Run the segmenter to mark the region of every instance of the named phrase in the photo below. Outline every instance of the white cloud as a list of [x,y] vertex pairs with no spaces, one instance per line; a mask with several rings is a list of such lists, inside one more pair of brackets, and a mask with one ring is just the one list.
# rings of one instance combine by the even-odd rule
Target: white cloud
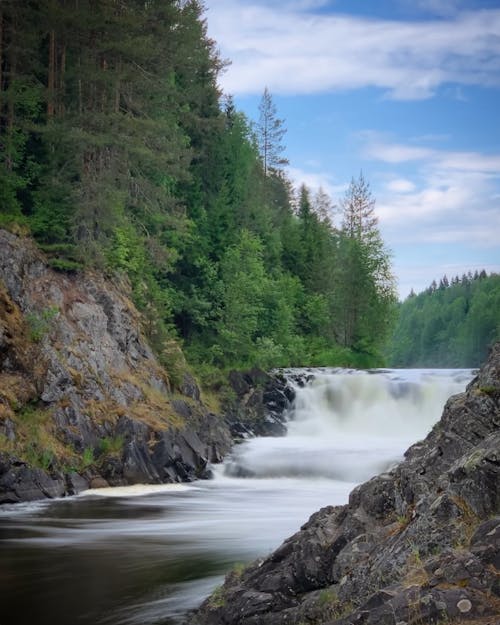
[[233,62],[222,78],[222,86],[228,93],[261,93],[266,84],[274,93],[315,93],[341,89],[353,89],[371,86],[382,88],[394,99],[422,99],[431,97],[440,86],[445,84],[499,86],[500,79],[500,9],[483,10],[459,13],[447,19],[408,21],[369,19],[337,13],[321,14],[314,10],[325,3],[305,0],[272,4],[234,0],[208,0],[208,30],[221,48],[221,53]]
[[372,133],[363,133],[368,140],[363,150],[364,154],[372,160],[406,167],[408,163],[416,166],[413,176],[399,177],[394,175],[382,188],[377,200],[377,212],[382,230],[390,247],[402,249],[405,245],[446,246],[465,246],[479,250],[488,250],[499,257],[500,207],[499,187],[500,183],[500,154],[485,154],[478,152],[461,152],[422,148],[400,143],[385,142]]
[[360,135],[369,139],[363,148],[363,155],[367,158],[393,164],[399,164],[414,161],[432,162],[434,167],[443,170],[453,170],[463,172],[483,173],[485,175],[492,175],[500,178],[500,154],[485,154],[477,152],[446,151],[405,144],[385,142],[383,138],[378,140],[376,133],[365,132]]
[[398,178],[389,181],[386,185],[386,187],[389,191],[397,193],[407,193],[411,192],[415,190],[415,185],[412,181],[402,178]]
[[334,180],[333,176],[329,173],[318,171],[308,171],[294,167],[287,167],[287,174],[297,190],[304,183],[314,194],[321,188],[335,201],[338,196],[344,194],[349,184],[338,183]]
[[434,153],[433,149],[415,146],[392,143],[375,142],[371,142],[364,147],[363,154],[366,158],[397,164],[412,161],[417,161],[430,158]]
[[[500,264],[500,153],[463,152],[422,147],[413,143],[392,142],[380,134],[365,131],[359,135],[364,143],[361,148],[362,154],[372,161],[372,168],[377,163],[390,166],[391,172],[379,172],[376,177],[383,183],[375,190],[377,197],[376,211],[379,217],[382,234],[389,247],[394,251],[395,271],[398,276],[400,297],[405,297],[413,287],[417,292],[427,287],[433,279],[437,280],[445,274],[449,276],[484,268],[488,271],[498,271]],[[405,173],[398,176],[398,169]]]
[[435,134],[429,133],[431,134],[418,135],[411,138],[411,142],[424,143],[441,143],[449,141],[453,137],[449,134]]

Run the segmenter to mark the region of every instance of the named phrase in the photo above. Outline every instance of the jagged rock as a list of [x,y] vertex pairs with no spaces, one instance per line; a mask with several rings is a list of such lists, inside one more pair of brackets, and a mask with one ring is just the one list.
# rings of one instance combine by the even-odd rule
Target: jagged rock
[[[178,390],[183,396],[173,397],[169,373],[161,367],[141,332],[141,317],[127,296],[125,287],[91,272],[72,275],[57,273],[48,267],[43,257],[31,241],[0,230],[0,432],[8,443],[0,469],[0,502],[62,496],[80,491],[90,482],[93,487],[148,482],[174,482],[208,476],[207,463],[222,459],[232,443],[229,430],[223,419],[210,413],[201,402],[199,389],[194,379],[186,373]],[[24,418],[33,421],[32,440],[25,443],[16,435]],[[22,461],[13,460],[16,452]]]
[[285,377],[279,372],[269,374],[257,369],[244,372],[231,371],[229,375],[229,382],[236,397],[235,401],[231,402],[226,411],[226,419],[230,427],[232,436],[237,439],[252,436],[283,436],[286,432],[286,413],[294,398],[294,392]]
[[200,401],[200,390],[197,384],[195,379],[190,375],[186,373],[184,375],[182,383],[180,387],[182,394],[196,401]]
[[6,454],[0,452],[0,503],[17,503],[23,501],[32,501],[38,499],[60,497],[66,492],[66,482],[61,474],[51,474],[41,469],[29,467],[26,463],[14,457],[10,457]]
[[[500,571],[500,522],[498,518],[494,518],[481,524],[477,529],[471,539],[470,543],[472,552],[479,557],[481,561],[487,565],[491,565]],[[500,594],[500,579],[497,582],[497,594]]]
[[209,598],[189,620],[190,625],[296,625],[307,623],[318,625],[393,625],[429,623],[481,622],[490,625],[499,624],[500,449],[500,343],[492,348],[488,360],[467,390],[447,401],[441,420],[424,440],[412,446],[405,454],[405,460],[391,471],[374,478],[356,488],[345,506],[324,508],[312,516],[306,524],[271,555],[247,568],[239,578],[229,574],[216,602]]

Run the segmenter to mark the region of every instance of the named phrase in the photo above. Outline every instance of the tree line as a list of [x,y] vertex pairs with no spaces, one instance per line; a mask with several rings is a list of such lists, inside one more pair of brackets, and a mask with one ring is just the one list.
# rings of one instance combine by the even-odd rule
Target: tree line
[[435,280],[426,290],[417,295],[412,291],[406,300],[400,305],[398,321],[389,349],[389,360],[392,366],[401,367],[475,367],[480,365],[486,357],[489,345],[500,339],[500,275],[496,274],[487,275],[485,270],[454,277],[450,281],[445,275],[437,284]]
[[255,125],[235,108],[232,98],[221,96],[216,80],[225,64],[208,34],[199,0],[30,0],[3,0],[0,6],[0,225],[32,234],[56,270],[75,272],[90,266],[107,273],[122,272],[128,276],[136,305],[144,312],[145,330],[168,366],[173,357],[172,340],[180,342],[191,363],[215,367],[327,364],[364,366],[380,364],[382,349],[390,332],[396,299],[389,255],[379,233],[371,190],[362,174],[353,180],[336,213],[326,192],[312,193],[305,185],[296,191],[284,172],[284,122],[279,118],[271,95],[266,88]]

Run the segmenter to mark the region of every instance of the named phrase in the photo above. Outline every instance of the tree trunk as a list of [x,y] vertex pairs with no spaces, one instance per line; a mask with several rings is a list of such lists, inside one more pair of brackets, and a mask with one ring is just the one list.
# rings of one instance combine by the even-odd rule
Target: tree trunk
[[[10,40],[8,60],[7,64],[8,72],[8,87],[10,91],[16,75],[17,67],[16,32],[16,25],[13,17],[10,32]],[[15,108],[14,93],[10,92],[7,101],[6,135],[12,138],[14,130]],[[8,149],[5,159],[6,166],[10,171],[13,167],[12,150]]]
[[55,78],[56,70],[55,66],[56,62],[55,43],[55,31],[51,30],[49,34],[49,48],[48,71],[48,92],[47,115],[48,119],[54,117],[55,107],[54,103],[55,89]]
[[3,13],[0,8],[0,135],[2,129],[3,107],[3,102],[2,98],[3,92],[3,75],[2,71],[3,67]]
[[64,98],[65,88],[65,80],[66,58],[66,45],[67,44],[63,43],[60,56],[59,81],[58,88],[59,94],[59,98],[58,113],[61,117],[64,116],[65,110],[65,102]]
[[121,61],[118,61],[116,65],[116,73],[117,77],[115,83],[114,106],[114,112],[119,114],[120,100],[120,90],[121,84],[120,77],[121,65]]
[[78,88],[78,109],[79,115],[82,115],[83,111],[83,90],[81,76],[81,57],[79,54],[78,59],[78,82],[77,80]]

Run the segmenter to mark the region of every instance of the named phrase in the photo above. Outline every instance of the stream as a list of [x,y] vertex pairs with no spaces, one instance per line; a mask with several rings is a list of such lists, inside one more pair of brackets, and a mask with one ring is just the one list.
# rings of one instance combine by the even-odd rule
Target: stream
[[256,558],[266,556],[322,506],[346,503],[350,491],[359,483],[396,464],[408,446],[425,436],[440,416],[447,397],[463,390],[472,377],[471,370],[380,370],[369,372],[329,369],[306,370],[288,370],[284,372],[296,387],[296,399],[289,415],[288,435],[280,438],[252,438],[237,446],[222,465],[214,467],[214,480],[175,485],[136,486],[88,491],[70,499],[0,506],[0,625],[178,625],[189,610],[197,606],[223,579],[225,573]]

